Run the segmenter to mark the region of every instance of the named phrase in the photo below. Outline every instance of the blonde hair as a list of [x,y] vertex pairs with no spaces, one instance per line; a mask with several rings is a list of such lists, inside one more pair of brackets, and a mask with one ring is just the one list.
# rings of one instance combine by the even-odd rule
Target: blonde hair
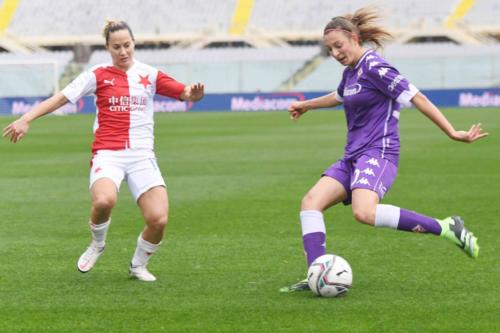
[[106,23],[103,29],[103,37],[105,38],[106,42],[106,46],[108,46],[110,33],[121,30],[128,30],[129,33],[133,41],[135,41],[134,36],[131,29],[128,24],[124,21],[120,21],[107,18]]
[[380,20],[381,16],[378,9],[374,7],[362,7],[354,12],[353,14],[347,14],[343,16],[338,16],[331,19],[324,29],[324,34],[335,30],[342,31],[349,34],[356,34],[359,38],[359,44],[361,45],[367,42],[371,42],[381,48],[385,42],[393,38],[392,34],[383,28],[373,23]]

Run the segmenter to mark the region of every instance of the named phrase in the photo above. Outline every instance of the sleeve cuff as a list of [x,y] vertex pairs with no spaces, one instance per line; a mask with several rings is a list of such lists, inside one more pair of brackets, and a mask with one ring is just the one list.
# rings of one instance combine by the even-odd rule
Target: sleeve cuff
[[414,85],[410,83],[408,87],[408,90],[404,90],[397,98],[396,101],[404,107],[410,107],[411,105],[411,100],[419,91]]
[[343,97],[340,95],[338,89],[336,92],[335,99],[340,102],[343,103]]
[[73,96],[69,96],[71,95],[66,90],[66,88],[62,90],[61,89],[61,93],[67,98],[70,103],[74,104],[77,102],[77,98],[76,101]]

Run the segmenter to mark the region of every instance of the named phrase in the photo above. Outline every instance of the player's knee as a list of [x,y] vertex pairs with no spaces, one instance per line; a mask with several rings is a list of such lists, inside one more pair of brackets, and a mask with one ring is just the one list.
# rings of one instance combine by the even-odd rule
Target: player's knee
[[112,209],[115,206],[116,202],[116,198],[112,196],[104,195],[97,195],[93,200],[93,207],[98,211],[108,211]]
[[148,226],[158,231],[163,231],[168,221],[167,214],[166,212],[154,212],[150,214],[149,213],[146,217],[146,222]]
[[314,197],[309,191],[303,198],[301,202],[301,210],[316,210],[319,208]]
[[372,225],[374,224],[375,216],[374,212],[368,209],[360,208],[353,208],[353,215],[355,219],[359,222],[365,224]]

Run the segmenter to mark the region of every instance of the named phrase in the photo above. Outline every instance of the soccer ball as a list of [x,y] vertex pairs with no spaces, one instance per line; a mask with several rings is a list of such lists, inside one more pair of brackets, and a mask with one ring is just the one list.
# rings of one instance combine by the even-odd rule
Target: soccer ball
[[319,257],[312,263],[308,270],[308,285],[314,294],[325,297],[337,297],[345,294],[352,285],[352,278],[353,280],[352,270],[349,264],[346,260],[339,256],[331,254],[327,254]]

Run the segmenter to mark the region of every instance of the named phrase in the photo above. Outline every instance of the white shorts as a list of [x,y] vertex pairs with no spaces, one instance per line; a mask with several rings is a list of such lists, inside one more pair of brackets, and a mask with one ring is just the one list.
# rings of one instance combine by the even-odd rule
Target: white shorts
[[141,195],[150,189],[156,186],[166,186],[165,182],[159,169],[156,160],[154,152],[149,150],[130,150],[128,149],[115,151],[111,150],[99,150],[93,157],[91,164],[89,189],[99,179],[104,178],[108,178],[114,182],[118,192],[123,179],[127,182],[130,190],[136,202]]

